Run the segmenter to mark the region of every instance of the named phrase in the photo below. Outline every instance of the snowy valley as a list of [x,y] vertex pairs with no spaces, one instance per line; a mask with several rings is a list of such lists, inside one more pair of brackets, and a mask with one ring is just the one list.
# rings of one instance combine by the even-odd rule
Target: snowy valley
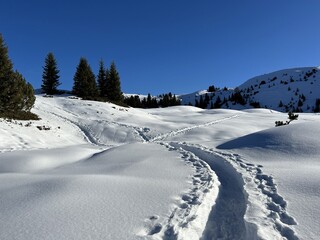
[[[320,156],[320,114],[310,112],[316,108],[316,99],[320,97],[319,68],[307,68],[281,71],[251,79],[238,88],[247,98],[247,104],[222,104],[220,109],[202,109],[191,106],[178,106],[166,108],[146,109],[125,108],[109,103],[82,100],[68,95],[55,96],[50,98],[40,94],[36,96],[36,102],[32,111],[40,117],[40,121],[11,121],[0,119],[0,239],[182,239],[186,240],[201,239],[317,239],[320,234],[320,189],[319,184]],[[296,105],[305,96],[298,119],[285,126],[275,127],[275,121],[286,121],[288,114],[281,112]],[[180,97],[186,105],[208,91],[202,91]],[[218,90],[211,99],[213,103],[219,95],[222,101],[235,90]],[[270,109],[250,107],[249,101],[258,103]],[[284,105],[279,106],[280,99]]]

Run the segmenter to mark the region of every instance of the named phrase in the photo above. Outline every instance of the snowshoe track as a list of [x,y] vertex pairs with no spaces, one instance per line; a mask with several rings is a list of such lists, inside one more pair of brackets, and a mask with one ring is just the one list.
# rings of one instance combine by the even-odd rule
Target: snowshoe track
[[192,153],[200,159],[207,163],[216,174],[220,183],[219,192],[216,202],[212,209],[202,236],[201,239],[205,240],[218,239],[248,239],[246,225],[244,218],[244,213],[245,215],[247,201],[243,186],[244,184],[242,177],[230,163],[223,158],[219,156],[192,146],[173,143],[170,144],[176,147],[180,147],[186,151]]
[[[265,218],[269,224],[273,225],[271,229],[277,231],[274,236],[283,239],[298,240],[299,238],[291,226],[297,224],[295,220],[287,211],[287,203],[283,197],[277,192],[277,186],[272,176],[263,173],[261,165],[256,165],[243,161],[241,155],[215,151],[199,145],[182,144],[172,143],[172,145],[181,147],[193,153],[201,159],[207,162],[217,175],[221,183],[219,195],[216,203],[210,216],[202,239],[254,239],[259,238],[253,219],[247,219],[245,214],[246,206],[249,201],[253,201],[253,198],[258,197],[258,201],[262,200],[265,206],[266,212]],[[236,200],[241,202],[233,202],[242,207],[244,212],[232,207],[233,200],[225,199],[230,196],[222,192],[232,190],[233,194],[237,195]],[[213,236],[210,232],[212,228],[216,228],[214,221],[219,221],[220,226],[224,231],[221,236],[216,236],[219,232],[213,230]],[[221,219],[217,213],[222,206],[224,208],[220,214],[223,218],[229,215],[231,219]],[[235,186],[227,186],[231,183],[240,185],[240,188],[236,189]],[[251,190],[260,189],[260,194],[258,195]],[[243,232],[239,235],[232,235],[235,228],[238,233]],[[238,220],[237,226],[232,227],[233,222]],[[245,229],[237,229],[238,226],[241,226]],[[231,176],[233,178],[238,175],[237,179],[230,179]],[[226,201],[230,201],[227,205],[223,205]],[[223,225],[224,221],[228,225]],[[218,205],[222,202],[221,206]]]
[[171,132],[159,135],[149,140],[151,142],[156,142],[163,141],[169,137],[172,137],[177,135],[184,134],[189,131],[200,128],[205,127],[207,127],[224,121],[239,117],[239,115],[233,115],[228,117],[227,117],[209,122],[202,124],[191,126],[183,128],[176,130],[171,131]]
[[220,184],[215,173],[211,169],[207,163],[200,159],[192,153],[181,148],[177,148],[166,143],[159,143],[171,151],[176,151],[180,153],[182,160],[192,168],[194,169],[194,173],[191,177],[191,188],[186,192],[181,193],[180,197],[171,212],[168,218],[161,221],[157,215],[151,216],[145,220],[145,231],[146,235],[156,239],[174,240],[183,239],[200,239],[204,226],[207,220],[207,217],[202,217],[206,215],[208,216],[211,208],[212,202],[214,202],[217,197],[218,189]]
[[[191,234],[195,234],[198,238],[203,240],[216,239],[259,239],[257,231],[257,226],[245,216],[248,200],[252,194],[247,192],[245,186],[252,181],[265,197],[265,204],[269,214],[265,217],[272,220],[273,224],[273,230],[278,231],[278,236],[283,239],[294,240],[299,239],[295,232],[290,226],[298,224],[286,211],[287,203],[277,192],[277,187],[272,177],[262,173],[262,166],[257,166],[243,161],[239,155],[222,152],[218,152],[199,145],[192,145],[184,143],[163,143],[166,139],[177,135],[184,134],[192,130],[213,125],[240,116],[234,115],[228,117],[197,125],[183,128],[159,135],[153,138],[148,136],[150,129],[114,122],[109,123],[122,127],[131,128],[136,135],[144,142],[155,142],[165,146],[171,151],[178,151],[186,162],[196,169],[194,176],[192,176],[192,183],[194,187],[188,192],[181,194],[180,203],[176,206],[167,220],[160,220],[157,215],[152,216],[145,220],[146,235],[150,237],[155,236],[156,238],[160,237],[167,240],[174,239],[184,239]],[[215,196],[211,193],[211,204],[212,208],[207,221],[201,223],[205,228],[203,232],[199,229],[198,218],[199,206],[203,206],[203,202],[206,196],[214,187],[219,188],[219,193]],[[94,138],[89,127],[71,120],[53,112],[38,108],[39,110],[44,111],[73,125],[81,132],[89,143],[97,145],[102,145],[99,140]],[[197,222],[196,227],[193,222]],[[200,231],[203,235],[198,235]],[[189,229],[186,234],[186,229]]]

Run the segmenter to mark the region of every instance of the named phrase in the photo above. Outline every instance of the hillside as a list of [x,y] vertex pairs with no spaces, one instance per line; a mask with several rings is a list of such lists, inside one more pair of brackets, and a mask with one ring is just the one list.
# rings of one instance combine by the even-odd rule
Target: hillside
[[320,67],[306,67],[302,68],[297,68],[282,70],[259,76],[250,79],[241,85],[234,89],[215,89],[212,93],[205,90],[185,95],[180,95],[183,104],[201,105],[201,102],[204,102],[203,108],[215,108],[238,109],[242,109],[256,107],[271,109],[286,112],[290,111],[297,112],[319,112],[320,102],[316,100],[320,98]]
[[38,94],[33,111],[41,117],[40,121],[16,121],[0,120],[0,213],[0,239],[175,239],[179,240],[218,239],[316,239],[319,235],[320,194],[319,183],[319,129],[320,119],[318,114],[301,113],[298,120],[287,126],[275,128],[274,121],[287,119],[287,114],[263,109],[237,110],[224,109],[206,110],[189,106],[149,109],[124,108],[108,103],[81,100],[71,96],[55,96],[50,98]]

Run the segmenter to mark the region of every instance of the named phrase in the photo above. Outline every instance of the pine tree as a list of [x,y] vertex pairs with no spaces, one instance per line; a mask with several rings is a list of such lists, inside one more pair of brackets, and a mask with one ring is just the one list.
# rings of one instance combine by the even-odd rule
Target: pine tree
[[59,71],[57,65],[57,63],[54,57],[53,53],[50,52],[47,56],[45,60],[45,65],[43,68],[42,83],[41,88],[43,93],[49,94],[52,95],[58,93],[57,87],[61,84],[59,81]]
[[34,91],[31,85],[26,83],[26,81],[21,74],[17,71],[13,71],[13,65],[8,55],[8,49],[4,42],[1,33],[0,36],[0,115],[7,117],[17,118],[21,117],[21,112],[29,112],[34,104],[35,100]]
[[110,69],[107,74],[107,96],[110,101],[118,102],[122,102],[123,100],[123,95],[121,91],[121,86],[119,73],[117,72],[116,67],[114,62],[112,62],[110,66]]
[[93,99],[97,97],[98,95],[98,91],[95,79],[95,75],[92,71],[90,66],[85,58],[81,58],[78,66],[77,67],[74,77],[73,94],[74,94],[79,97],[81,97],[85,99]]
[[107,71],[105,70],[104,63],[101,59],[100,61],[99,64],[99,70],[97,78],[98,88],[100,97],[106,97],[106,84],[107,78],[106,80]]

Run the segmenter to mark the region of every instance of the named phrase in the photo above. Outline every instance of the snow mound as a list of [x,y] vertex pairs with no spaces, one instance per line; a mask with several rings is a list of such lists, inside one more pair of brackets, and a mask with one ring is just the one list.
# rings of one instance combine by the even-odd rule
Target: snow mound
[[[239,149],[243,148],[250,149],[260,148],[262,150],[269,150],[286,153],[290,152],[295,154],[302,155],[315,155],[320,154],[320,150],[318,146],[320,145],[320,140],[318,136],[320,135],[320,122],[305,122],[303,123],[297,123],[275,128],[268,129],[237,138],[216,147],[219,149]],[[314,139],[318,139],[317,143]]]
[[[187,155],[183,156],[179,153],[158,144],[148,143],[148,151],[144,143],[134,143],[106,150],[79,161],[65,161],[58,166],[49,165],[46,155],[53,159],[55,153],[61,152],[55,159],[58,163],[64,153],[69,158],[70,153],[68,149],[42,150],[42,154],[31,152],[27,164],[34,156],[37,162],[33,165],[41,164],[40,158],[46,163],[46,169],[30,174],[30,168],[19,169],[18,164],[23,166],[25,152],[9,152],[2,156],[0,169],[9,169],[4,173],[0,174],[1,181],[0,190],[0,210],[1,214],[0,239],[142,239],[148,238],[159,239],[165,234],[173,236],[183,231],[198,236],[203,230],[213,199],[207,197],[208,192],[214,197],[218,190],[212,184],[212,178],[213,172],[206,166],[197,167],[200,162]],[[186,227],[177,229],[182,222]],[[207,178],[200,181],[201,176]],[[38,166],[32,170],[39,170]]]

